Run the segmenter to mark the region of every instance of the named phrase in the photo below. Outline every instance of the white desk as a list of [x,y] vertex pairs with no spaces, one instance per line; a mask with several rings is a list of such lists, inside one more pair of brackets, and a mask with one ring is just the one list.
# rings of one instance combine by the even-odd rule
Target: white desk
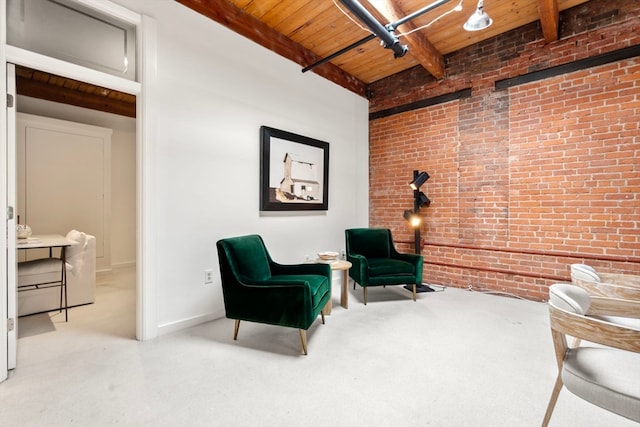
[[24,239],[17,239],[17,249],[28,249],[47,248],[51,249],[57,247],[64,248],[78,243],[63,236],[56,234],[48,234],[46,235],[32,235],[31,237]]
[[[17,284],[17,288],[18,292],[54,287],[61,287],[60,304],[60,312],[64,307],[65,313],[65,321],[68,321],[68,309],[66,279],[66,263],[65,248],[78,243],[61,235],[51,234],[49,235],[34,235],[26,239],[17,239],[16,246],[18,250],[49,248],[49,259],[57,259],[60,263],[60,280],[23,285]],[[60,258],[53,258],[53,248],[60,248]],[[29,263],[36,263],[47,259],[27,261]],[[20,268],[20,262],[17,267]],[[64,306],[63,303],[63,295],[64,297]]]

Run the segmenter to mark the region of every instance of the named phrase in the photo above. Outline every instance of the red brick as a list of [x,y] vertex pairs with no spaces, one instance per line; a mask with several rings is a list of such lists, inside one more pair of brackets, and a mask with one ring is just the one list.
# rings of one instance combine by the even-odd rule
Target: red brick
[[[577,262],[640,274],[640,124],[640,59],[634,58],[529,83],[496,93],[494,81],[581,59],[640,43],[640,3],[621,0],[594,0],[562,13],[562,38],[547,45],[541,38],[538,24],[531,24],[446,57],[447,78],[437,82],[419,66],[391,80],[373,83],[372,112],[472,86],[472,97],[370,121],[370,225],[391,227],[402,251],[413,251],[413,232],[402,217],[402,210],[412,208],[412,194],[407,185],[414,169],[429,171],[431,178],[421,189],[433,201],[430,207],[422,209],[425,266],[424,281],[475,289],[494,289],[538,300],[547,299],[547,286],[560,279],[569,280],[569,264]],[[615,9],[619,12],[608,21],[590,23],[591,18]]]

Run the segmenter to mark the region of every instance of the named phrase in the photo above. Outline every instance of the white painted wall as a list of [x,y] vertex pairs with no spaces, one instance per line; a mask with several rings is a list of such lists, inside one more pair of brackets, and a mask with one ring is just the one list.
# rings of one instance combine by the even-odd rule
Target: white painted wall
[[[224,315],[215,243],[219,238],[254,233],[262,235],[273,258],[282,263],[302,262],[305,255],[324,250],[338,250],[344,247],[344,228],[368,224],[368,101],[312,73],[301,73],[301,67],[234,33],[174,1],[117,0],[119,4],[154,18],[157,22],[158,46],[157,140],[154,145],[157,194],[153,208],[156,213],[158,322],[160,334],[191,324]],[[259,214],[259,129],[262,124],[330,142],[329,211],[319,213]],[[204,285],[204,271],[213,267],[216,279],[213,285]]]
[[53,102],[22,96],[18,96],[17,104],[19,112],[108,128],[113,130],[111,144],[111,267],[135,264],[136,256],[135,222],[136,212],[136,126],[135,119],[125,117]]

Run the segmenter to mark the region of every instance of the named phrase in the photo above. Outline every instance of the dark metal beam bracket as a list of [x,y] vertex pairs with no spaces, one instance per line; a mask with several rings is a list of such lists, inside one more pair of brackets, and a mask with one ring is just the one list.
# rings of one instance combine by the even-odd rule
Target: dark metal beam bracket
[[401,19],[383,26],[356,0],[340,0],[350,11],[368,27],[372,34],[302,69],[303,73],[332,60],[337,57],[375,38],[376,36],[380,38],[385,48],[393,49],[395,58],[402,57],[408,50],[408,46],[400,44],[398,38],[394,33],[397,27],[426,13],[450,1],[451,0],[437,0],[417,11],[412,13]]

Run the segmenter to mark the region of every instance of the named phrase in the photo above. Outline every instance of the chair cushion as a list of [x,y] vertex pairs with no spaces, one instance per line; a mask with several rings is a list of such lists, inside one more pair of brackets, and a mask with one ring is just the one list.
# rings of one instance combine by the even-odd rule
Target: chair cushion
[[578,347],[569,351],[563,365],[562,378],[567,389],[578,396],[596,405],[633,420],[640,422],[640,354],[616,349],[589,347]]
[[262,241],[258,235],[250,235],[235,238],[225,239],[233,253],[233,259],[238,269],[238,274],[246,277],[252,280],[268,280],[271,276],[270,268],[266,250]]
[[414,274],[415,272],[414,266],[408,262],[389,258],[368,258],[369,274],[372,277],[381,276]]
[[365,256],[367,258],[390,258],[389,235],[389,231],[386,229],[353,229],[348,231],[350,235],[349,240],[350,252],[356,254]]
[[633,329],[640,330],[640,318],[636,318],[615,316],[591,316],[597,319],[603,320],[607,322]]
[[[61,281],[62,269],[61,260],[58,258],[42,258],[18,263],[18,267],[17,272],[18,276],[17,281],[19,286],[27,286],[37,284],[55,282]],[[67,264],[67,272],[73,269],[68,263]]]

